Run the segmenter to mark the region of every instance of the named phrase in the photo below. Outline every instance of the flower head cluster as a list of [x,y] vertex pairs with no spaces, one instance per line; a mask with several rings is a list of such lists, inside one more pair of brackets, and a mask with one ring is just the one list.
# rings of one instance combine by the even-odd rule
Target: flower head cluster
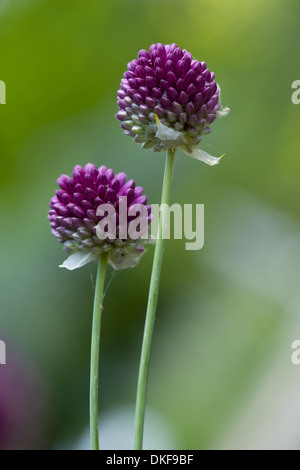
[[47,393],[45,385],[41,379],[41,375],[36,373],[35,364],[33,364],[24,357],[25,355],[16,350],[13,344],[8,344],[9,352],[9,362],[5,365],[0,365],[0,450],[38,449],[42,448],[46,445],[45,434],[46,429],[45,425],[46,415],[49,416],[47,408],[48,406]]
[[219,159],[210,156],[196,147],[204,135],[210,132],[210,126],[218,115],[226,115],[230,109],[220,110],[220,89],[215,80],[215,75],[209,71],[205,62],[200,62],[192,58],[192,54],[179,48],[176,44],[169,45],[153,44],[149,51],[141,50],[138,55],[138,59],[131,61],[128,65],[128,69],[124,74],[118,94],[118,103],[119,111],[116,115],[117,119],[121,121],[121,126],[126,134],[134,138],[136,142],[141,143],[143,148],[150,148],[154,151],[160,152],[170,147],[174,148],[179,147],[188,155],[212,165],[218,163]]
[[[74,269],[98,258],[101,253],[108,252],[108,261],[116,270],[136,265],[145,250],[141,239],[132,239],[127,236],[127,226],[132,219],[132,207],[138,205],[146,210],[147,218],[147,229],[150,222],[150,206],[147,206],[147,198],[143,193],[143,188],[136,186],[134,180],[127,181],[125,172],[117,174],[103,166],[99,168],[89,162],[85,167],[75,166],[72,177],[65,175],[60,176],[57,181],[60,188],[50,202],[50,208],[48,216],[53,234],[64,246],[65,250],[72,255],[61,266],[70,269]],[[113,208],[115,215],[115,237],[98,237],[97,226],[104,219],[106,214],[99,215],[98,208],[104,205],[108,209]],[[120,203],[126,198],[127,217],[123,220],[119,219]]]

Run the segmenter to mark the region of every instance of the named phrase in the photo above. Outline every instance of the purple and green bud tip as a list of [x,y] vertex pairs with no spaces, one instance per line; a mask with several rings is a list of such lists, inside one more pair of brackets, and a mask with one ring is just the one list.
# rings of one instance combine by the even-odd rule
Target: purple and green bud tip
[[174,44],[170,45],[153,44],[148,51],[142,50],[138,53],[138,58],[130,62],[121,82],[118,98],[119,111],[115,116],[120,121],[125,134],[130,136],[143,147],[158,152],[171,148],[181,147],[184,152],[193,157],[204,161],[209,164],[214,164],[220,159],[211,160],[205,152],[201,155],[195,153],[195,147],[201,140],[203,136],[211,131],[210,126],[218,115],[226,115],[230,109],[220,110],[220,89],[215,80],[215,75],[207,68],[206,63],[193,59],[192,54]]
[[[126,238],[119,238],[119,234],[126,232],[132,217],[128,215],[132,206],[139,204],[145,206],[147,211],[147,224],[150,224],[151,210],[147,203],[147,198],[143,193],[143,188],[135,185],[134,179],[127,181],[126,174],[122,173],[115,174],[112,170],[103,166],[99,168],[89,162],[85,167],[75,166],[72,177],[65,175],[60,176],[57,182],[60,189],[55,192],[55,196],[51,198],[48,218],[50,222],[52,234],[64,245],[64,249],[72,255],[61,265],[69,269],[74,269],[99,258],[100,253],[108,252],[108,261],[116,270],[135,266],[144,252],[143,240]],[[97,215],[97,209],[104,204],[108,204],[114,208],[115,214],[116,235],[115,239],[108,238],[100,239],[97,235],[97,226],[104,216]],[[119,204],[121,199],[126,199],[127,208],[126,227],[122,227],[119,218]]]

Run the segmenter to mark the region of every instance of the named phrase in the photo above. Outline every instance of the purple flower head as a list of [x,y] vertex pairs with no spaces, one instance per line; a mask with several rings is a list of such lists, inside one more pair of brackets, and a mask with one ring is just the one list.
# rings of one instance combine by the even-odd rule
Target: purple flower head
[[229,108],[220,110],[220,89],[216,83],[214,73],[210,72],[205,63],[193,59],[191,53],[181,49],[175,44],[169,45],[153,44],[148,51],[142,50],[138,53],[138,58],[130,62],[121,82],[118,98],[119,111],[116,115],[126,135],[133,137],[136,142],[141,143],[143,148],[151,149],[157,152],[163,151],[170,147],[174,148],[179,147],[188,155],[211,164],[216,164],[219,160],[195,148],[205,134],[210,133],[210,126],[218,115],[227,115]]
[[[117,174],[103,166],[99,168],[89,162],[85,167],[75,166],[72,177],[65,175],[60,176],[57,181],[60,188],[51,199],[48,217],[52,228],[51,232],[63,244],[66,251],[72,255],[61,266],[70,269],[80,267],[93,260],[97,260],[102,252],[108,252],[108,261],[116,269],[131,267],[136,265],[144,251],[142,236],[148,231],[151,215],[151,210],[147,203],[147,198],[143,193],[143,188],[136,186],[134,180],[127,181],[125,172]],[[140,216],[140,226],[144,226],[144,231],[139,227],[137,234],[130,231],[130,224]]]
[[48,403],[46,390],[40,376],[34,365],[24,357],[24,353],[20,354],[11,343],[8,346],[8,360],[6,365],[0,365],[0,450],[12,450],[45,448],[45,431],[47,427],[46,419]]

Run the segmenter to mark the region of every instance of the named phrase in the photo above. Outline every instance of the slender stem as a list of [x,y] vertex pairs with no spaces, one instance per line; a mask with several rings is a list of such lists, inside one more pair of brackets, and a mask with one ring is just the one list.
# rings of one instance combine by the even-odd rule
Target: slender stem
[[100,339],[101,319],[103,307],[102,305],[103,297],[105,276],[107,264],[107,253],[103,253],[100,257],[98,265],[95,292],[93,312],[92,337],[91,346],[90,382],[90,426],[91,446],[92,450],[99,450],[98,421],[98,391],[99,369],[99,357]]
[[167,153],[162,191],[160,216],[159,220],[158,235],[155,250],[151,278],[149,292],[147,309],[142,348],[140,363],[137,392],[135,422],[135,428],[134,449],[138,450],[142,449],[143,443],[143,435],[147,388],[148,376],[151,348],[154,325],[158,296],[161,269],[164,249],[163,228],[165,225],[166,218],[165,205],[169,202],[174,160],[175,154],[175,150],[170,148]]

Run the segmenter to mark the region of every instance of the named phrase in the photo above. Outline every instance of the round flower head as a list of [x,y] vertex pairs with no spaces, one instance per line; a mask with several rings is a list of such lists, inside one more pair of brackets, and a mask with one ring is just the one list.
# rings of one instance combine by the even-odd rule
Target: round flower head
[[225,116],[229,111],[229,107],[220,111],[220,89],[216,83],[214,73],[210,72],[205,63],[193,59],[191,53],[181,49],[175,44],[169,45],[153,44],[149,51],[141,50],[138,55],[138,59],[130,62],[122,80],[118,94],[118,103],[119,111],[116,115],[126,135],[132,136],[136,142],[141,143],[143,148],[151,149],[157,152],[163,151],[170,147],[175,148],[180,147],[187,155],[212,165],[218,163],[220,159],[211,156],[205,152],[195,148],[204,135],[210,133],[210,126],[218,115]]
[[[66,251],[72,255],[60,266],[69,269],[74,269],[82,266],[93,260],[97,260],[102,252],[108,252],[108,262],[116,269],[122,269],[136,265],[144,251],[142,236],[147,234],[150,221],[150,206],[147,206],[147,198],[143,193],[143,187],[136,187],[134,180],[126,181],[126,173],[114,174],[113,170],[107,169],[104,165],[99,168],[89,162],[84,168],[78,165],[74,169],[72,178],[63,174],[57,181],[60,188],[50,202],[49,218],[53,235],[63,244]],[[137,230],[132,229],[132,224]]]
[[32,449],[44,448],[45,444],[45,430],[47,429],[45,425],[45,420],[47,412],[47,394],[40,376],[35,370],[35,366],[16,350],[12,344],[8,344],[9,356],[6,365],[0,365],[0,450],[9,450]]

